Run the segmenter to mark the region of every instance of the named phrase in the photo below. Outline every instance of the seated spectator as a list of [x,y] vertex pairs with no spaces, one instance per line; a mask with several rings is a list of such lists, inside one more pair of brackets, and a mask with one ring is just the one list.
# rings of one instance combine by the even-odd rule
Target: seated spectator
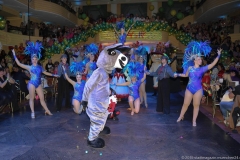
[[52,68],[53,70],[54,65],[55,64],[53,64],[51,59],[48,59],[48,62],[45,66],[46,71],[51,73]]
[[207,71],[204,75],[202,79],[202,83],[203,93],[202,103],[204,103],[206,99],[207,96],[211,96],[211,90],[210,83],[211,79],[210,75],[210,71]]
[[232,81],[236,81],[240,82],[240,80],[239,75],[237,70],[230,70],[230,74],[231,78]]
[[4,68],[0,68],[0,95],[6,97],[3,99],[6,99],[2,103],[6,104],[8,103],[12,103],[13,110],[15,111],[19,110],[18,102],[17,97],[17,93],[16,88],[14,82],[15,84],[15,80],[11,78],[9,72],[7,75],[5,70]]
[[223,78],[223,74],[225,73],[225,69],[222,63],[219,63],[217,66],[219,73],[218,71],[218,76],[219,78]]
[[24,72],[22,72],[20,68],[18,68],[20,67],[16,65],[13,67],[13,71],[12,76],[14,80],[18,83],[21,91],[25,93],[26,96],[28,93],[27,85],[26,80],[29,80],[30,79],[30,75]]

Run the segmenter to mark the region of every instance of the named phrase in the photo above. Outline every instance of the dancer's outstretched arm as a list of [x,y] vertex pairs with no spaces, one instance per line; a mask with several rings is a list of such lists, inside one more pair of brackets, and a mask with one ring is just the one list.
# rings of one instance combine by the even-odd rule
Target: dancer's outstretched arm
[[185,74],[181,73],[182,74],[177,74],[177,76],[182,77],[188,77],[189,73],[189,71],[191,67],[190,66]]
[[20,63],[16,56],[14,48],[12,51],[14,58],[14,59],[18,66],[20,66],[20,67],[29,71],[30,70],[30,66],[22,64],[23,63]]
[[116,86],[126,86],[130,85],[130,81],[123,83],[116,83]]
[[75,82],[69,78],[65,70],[65,68],[66,67],[62,66],[66,79],[66,80],[74,86],[76,83],[77,82]]
[[126,33],[127,35],[129,32],[135,24],[137,22],[134,22],[130,27]]
[[117,35],[119,39],[119,35],[116,29],[112,23],[113,29],[114,27],[114,31]]

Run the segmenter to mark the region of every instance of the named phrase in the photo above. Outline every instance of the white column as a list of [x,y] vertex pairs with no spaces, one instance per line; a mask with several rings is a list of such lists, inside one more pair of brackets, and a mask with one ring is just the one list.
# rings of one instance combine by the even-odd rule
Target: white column
[[22,13],[22,20],[25,26],[28,22],[28,13]]
[[111,4],[111,11],[113,14],[117,14],[117,4]]

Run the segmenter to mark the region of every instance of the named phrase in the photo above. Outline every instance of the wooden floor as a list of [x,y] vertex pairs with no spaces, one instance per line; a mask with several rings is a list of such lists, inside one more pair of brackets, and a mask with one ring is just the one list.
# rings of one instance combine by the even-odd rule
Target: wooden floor
[[5,114],[0,116],[0,159],[5,160],[14,159],[19,160],[44,159],[57,159],[84,160],[92,159],[96,160],[101,159],[106,160],[131,160],[135,159],[146,160],[170,159],[171,160],[189,158],[188,156],[199,157],[228,157],[240,156],[240,144],[232,138],[232,134],[228,134],[222,129],[212,120],[206,116],[207,108],[201,106],[201,112],[204,108],[204,113],[200,112],[197,122],[197,127],[192,127],[192,106],[190,106],[185,116],[184,120],[179,123],[176,122],[183,102],[183,98],[179,93],[171,94],[171,113],[168,115],[156,113],[156,98],[148,94],[149,108],[141,107],[140,113],[133,116],[127,111],[128,103],[124,100],[117,104],[117,108],[120,110],[119,121],[108,120],[106,125],[111,128],[111,134],[107,136],[100,136],[106,141],[106,146],[102,149],[94,149],[88,146],[86,142],[90,124],[89,119],[86,114],[77,115],[73,113],[72,109],[66,108],[59,112],[55,112],[55,100],[51,98],[46,100],[48,105],[54,116],[45,116],[39,101],[35,101],[36,107],[36,118],[31,120],[29,107],[13,114]]

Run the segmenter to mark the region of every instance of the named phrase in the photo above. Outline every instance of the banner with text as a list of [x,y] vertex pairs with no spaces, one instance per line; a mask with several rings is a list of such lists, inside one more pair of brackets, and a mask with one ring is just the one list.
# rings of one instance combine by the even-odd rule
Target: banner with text
[[[132,29],[128,34],[127,38],[127,42],[128,40],[135,41],[144,40],[161,41],[162,39],[162,32],[160,31],[152,31],[148,32],[141,30],[136,30]],[[117,40],[117,36],[115,32],[111,31],[103,31],[99,33],[99,41],[113,41]],[[119,32],[118,34],[120,34]]]

